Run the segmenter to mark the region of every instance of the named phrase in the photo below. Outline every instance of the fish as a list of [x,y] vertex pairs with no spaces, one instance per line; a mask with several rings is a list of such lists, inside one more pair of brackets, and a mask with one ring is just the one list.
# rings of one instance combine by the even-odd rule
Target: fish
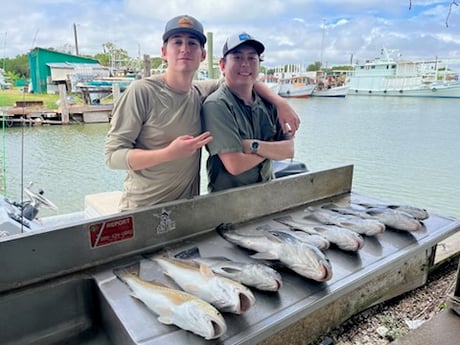
[[322,235],[314,233],[308,233],[300,230],[290,229],[292,230],[286,229],[274,229],[274,231],[281,232],[285,232],[293,236],[299,240],[310,244],[322,250],[327,250],[330,246],[330,242],[327,238]]
[[[274,229],[277,231],[283,231],[295,237],[299,240],[310,244],[322,250],[326,250],[330,247],[330,243],[328,239],[321,235],[316,233],[310,233],[303,231],[294,229],[291,227],[283,229],[279,228]],[[255,228],[258,229],[273,230],[269,225],[266,225]]]
[[282,278],[279,272],[265,264],[257,263],[247,263],[234,261],[224,257],[201,257],[198,246],[179,253],[174,256],[178,258],[191,260],[199,264],[207,265],[215,273],[238,282],[249,287],[252,287],[264,291],[277,291],[283,286]]
[[250,256],[255,259],[277,260],[293,271],[302,276],[313,280],[321,282],[331,280],[333,273],[330,261],[322,251],[313,245],[303,242],[284,232],[278,232],[252,228],[246,229],[240,229],[236,228],[231,224],[222,224],[216,228],[218,233],[225,239],[232,243],[244,248],[258,252]]
[[188,261],[172,258],[162,254],[151,257],[149,258],[154,261],[163,269],[163,273],[168,276],[178,284],[181,289],[202,299],[210,303],[221,311],[237,314],[241,314],[247,312],[255,303],[255,298],[251,290],[247,287],[235,281],[216,274],[211,270],[209,266],[202,264],[197,265]]
[[295,220],[290,216],[286,216],[282,217],[276,218],[274,220],[291,227],[291,228],[299,230],[312,234],[318,234],[326,238],[331,243],[335,244],[340,249],[348,251],[357,251],[364,246],[364,239],[359,233],[343,227],[327,224],[321,224],[309,222],[304,222]]
[[362,235],[371,236],[384,232],[386,228],[385,224],[375,219],[367,219],[354,215],[346,215],[323,208],[310,206],[304,211],[308,214],[306,217],[317,221],[321,223],[334,225],[352,230]]
[[198,335],[208,340],[218,338],[225,334],[227,330],[226,322],[221,312],[207,302],[190,294],[180,290],[168,287],[160,283],[141,279],[138,274],[126,269],[121,269],[113,272],[119,279],[129,286],[132,292],[131,296],[143,302],[148,309],[158,316],[158,321],[163,324],[170,325],[175,325],[180,328]]
[[412,232],[421,229],[422,225],[420,221],[411,214],[393,209],[384,207],[367,208],[363,210],[359,210],[349,207],[342,207],[327,205],[329,210],[345,215],[351,215],[361,217],[365,219],[375,219],[389,227],[399,230]]
[[357,205],[367,208],[388,208],[397,211],[404,212],[411,215],[417,219],[420,220],[424,220],[428,218],[429,218],[429,214],[427,210],[423,208],[419,208],[414,206],[408,205],[385,204],[360,203],[357,203]]

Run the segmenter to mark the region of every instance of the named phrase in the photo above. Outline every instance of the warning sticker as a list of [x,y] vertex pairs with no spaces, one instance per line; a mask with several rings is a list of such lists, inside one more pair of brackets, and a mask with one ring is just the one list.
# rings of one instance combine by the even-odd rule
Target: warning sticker
[[99,247],[113,243],[130,239],[134,237],[133,217],[128,215],[128,217],[120,218],[104,222],[91,224],[88,229],[89,231],[90,242],[91,248]]

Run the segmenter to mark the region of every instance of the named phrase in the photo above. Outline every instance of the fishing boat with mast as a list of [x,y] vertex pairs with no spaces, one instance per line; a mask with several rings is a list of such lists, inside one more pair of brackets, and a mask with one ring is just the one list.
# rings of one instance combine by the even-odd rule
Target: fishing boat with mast
[[312,96],[321,97],[346,97],[350,87],[349,83],[349,79],[346,71],[341,71],[337,73],[326,73],[323,69],[324,42],[325,38],[326,26],[326,21],[327,20],[323,19],[322,29],[321,49],[320,66],[319,71],[316,72],[316,85],[313,91]]
[[400,54],[395,50],[390,50],[382,48],[379,57],[354,66],[354,69],[350,79],[350,88],[349,95],[359,95],[413,97],[448,98],[460,98],[460,89],[459,72],[449,69],[453,66],[460,66],[460,59],[450,59],[412,60],[402,59]]

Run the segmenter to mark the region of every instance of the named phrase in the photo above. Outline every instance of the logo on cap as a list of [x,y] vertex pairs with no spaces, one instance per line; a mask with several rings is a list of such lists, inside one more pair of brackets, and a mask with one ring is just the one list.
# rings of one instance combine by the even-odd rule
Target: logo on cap
[[189,17],[185,16],[183,17],[178,19],[178,26],[182,27],[193,28],[193,22]]
[[239,34],[239,40],[242,41],[251,40],[252,38],[249,34],[245,33],[241,33],[243,34]]

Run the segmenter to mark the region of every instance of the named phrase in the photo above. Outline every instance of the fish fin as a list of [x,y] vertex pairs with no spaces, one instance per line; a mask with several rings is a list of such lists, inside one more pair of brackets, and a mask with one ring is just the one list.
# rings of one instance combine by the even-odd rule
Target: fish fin
[[257,259],[274,260],[278,260],[279,258],[279,257],[272,253],[268,252],[258,252],[260,253],[256,253],[250,256],[252,258]]
[[187,283],[189,284],[184,284],[184,289],[182,289],[190,294],[195,295],[195,296],[199,295],[200,288],[195,284],[191,283]]
[[339,207],[339,206],[333,203],[326,203],[328,204],[324,204],[320,206],[320,208],[327,209],[334,209]]
[[214,272],[212,270],[208,265],[204,264],[201,263],[199,267],[200,267],[200,273],[204,276],[208,278],[211,278],[215,276]]
[[222,223],[216,227],[216,232],[217,230],[218,234],[224,238],[226,238],[226,235],[230,230],[234,230],[234,228],[233,224],[229,223]]
[[278,222],[284,224],[284,222],[292,222],[293,220],[292,216],[287,215],[289,216],[285,216],[274,218],[273,220]]
[[131,297],[140,301],[142,300],[133,292],[131,293],[130,294]]
[[270,230],[271,228],[272,227],[268,224],[263,224],[261,225],[256,227],[256,230]]
[[200,251],[198,247],[195,246],[195,247],[190,248],[182,251],[174,255],[175,258],[182,259],[184,260],[197,258],[201,257]]
[[163,324],[169,325],[173,324],[173,322],[170,316],[171,315],[162,315],[157,318],[159,322],[161,322]]
[[233,274],[241,272],[241,269],[237,267],[235,267],[223,266],[223,265],[219,268],[223,271],[227,273]]

